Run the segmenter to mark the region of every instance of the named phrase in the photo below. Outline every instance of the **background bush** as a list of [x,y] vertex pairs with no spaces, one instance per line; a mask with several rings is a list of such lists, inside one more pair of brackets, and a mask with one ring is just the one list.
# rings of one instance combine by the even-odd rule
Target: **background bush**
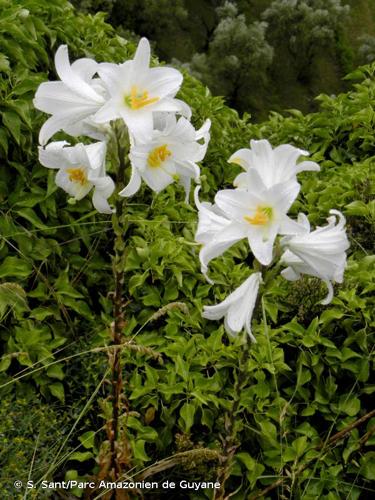
[[[107,358],[100,348],[110,343],[112,271],[111,266],[112,238],[110,219],[93,211],[89,199],[69,206],[65,193],[55,187],[53,174],[37,162],[37,135],[44,117],[32,108],[32,99],[39,82],[54,78],[53,55],[59,44],[68,43],[72,60],[82,55],[119,63],[134,53],[134,44],[119,37],[100,15],[79,14],[62,0],[0,0],[1,92],[0,165],[0,347],[0,386],[3,416],[0,421],[2,491],[16,499],[13,480],[90,477],[100,469],[100,443],[106,438],[103,428],[108,411],[106,382]],[[328,438],[371,410],[374,386],[369,377],[374,361],[374,186],[374,65],[360,68],[349,76],[351,91],[337,96],[318,96],[319,112],[305,115],[295,109],[284,115],[273,112],[265,123],[252,124],[247,114],[242,118],[187,73],[180,96],[192,106],[194,123],[198,126],[208,117],[212,120],[212,138],[204,164],[201,199],[212,199],[216,190],[229,185],[239,170],[226,162],[229,156],[252,138],[268,138],[274,146],[285,142],[309,150],[322,167],[321,173],[302,173],[302,191],[294,211],[307,211],[313,224],[324,224],[330,208],[338,208],[346,214],[352,244],[344,284],[337,287],[334,301],[327,308],[317,304],[326,291],[315,278],[290,283],[278,277],[265,301],[268,327],[261,326],[261,317],[256,318],[254,330],[259,343],[252,345],[247,384],[241,395],[241,416],[238,420],[239,447],[229,484],[239,500],[282,477],[286,478],[278,493],[288,498],[356,498],[369,496],[374,475],[374,418],[330,447]],[[184,192],[173,185],[155,198],[146,187],[128,203],[130,223],[125,293],[129,302],[126,334],[135,340],[132,350],[124,352],[125,393],[132,411],[126,422],[136,470],[182,451],[191,451],[190,458],[177,460],[174,468],[154,475],[153,480],[174,479],[208,480],[216,478],[217,458],[225,432],[224,413],[230,407],[239,355],[239,343],[229,342],[219,322],[206,322],[201,316],[202,305],[223,300],[249,273],[246,243],[240,243],[211,265],[216,287],[206,283],[200,273],[194,237],[196,210],[183,202]],[[210,498],[204,492],[191,494],[190,498]],[[36,499],[49,493],[32,491]]]

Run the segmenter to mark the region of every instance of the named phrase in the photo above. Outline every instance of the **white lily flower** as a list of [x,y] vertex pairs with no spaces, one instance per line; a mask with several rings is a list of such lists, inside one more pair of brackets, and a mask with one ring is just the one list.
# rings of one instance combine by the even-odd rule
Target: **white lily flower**
[[240,165],[245,171],[237,176],[234,181],[234,186],[238,188],[245,189],[251,187],[252,177],[248,177],[248,172],[254,169],[258,173],[266,187],[270,188],[276,184],[290,180],[296,180],[296,176],[299,172],[306,171],[320,171],[319,165],[311,161],[303,161],[297,164],[297,160],[301,155],[308,156],[308,152],[287,144],[280,145],[273,149],[268,140],[251,140],[250,145],[251,149],[240,149],[229,158],[228,162]]
[[[341,212],[334,210],[330,210],[332,216],[327,218],[328,226],[320,227],[311,232],[309,222],[307,218],[304,214],[299,214],[299,221],[304,233],[293,236],[286,236],[280,241],[286,249],[280,260],[288,266],[281,274],[288,280],[294,281],[298,279],[302,273],[320,278],[325,282],[328,288],[328,295],[321,303],[325,305],[330,303],[333,297],[333,289],[332,282],[342,283],[344,270],[346,265],[346,251],[350,245],[345,230],[345,219]],[[337,223],[336,215],[339,218]]]
[[[131,147],[129,156],[132,166],[132,173],[129,183],[119,194],[126,197],[134,195],[139,190],[141,183],[141,179],[154,191],[158,193],[171,183],[177,181],[184,186],[186,193],[186,201],[188,201],[191,179],[199,180],[200,170],[196,162],[203,160],[207,149],[209,138],[210,119],[206,121],[197,132],[190,122],[181,116],[177,122],[175,115],[169,115],[159,118],[158,129],[154,129],[150,139],[145,141],[135,139],[135,143]],[[197,142],[203,138],[203,143]]]
[[200,202],[198,195],[199,194],[200,186],[199,185],[195,188],[194,197],[196,206],[198,210],[198,226],[195,236],[195,240],[202,245],[199,256],[201,264],[201,271],[209,283],[214,283],[207,276],[209,261],[221,254],[238,240],[224,240],[221,245],[218,241],[216,245],[212,245],[213,239],[217,240],[222,231],[230,224],[231,220],[225,217],[217,206],[207,202]]
[[98,68],[98,64],[95,60],[87,58],[81,58],[70,65],[67,45],[61,45],[55,55],[55,63],[56,71],[61,80],[42,83],[38,88],[33,102],[36,109],[52,115],[43,125],[39,134],[39,142],[44,146],[56,132],[62,130],[73,136],[86,135],[96,138],[98,137],[97,126],[89,119],[105,104],[105,89],[98,78],[93,78]]
[[182,83],[182,74],[176,69],[164,67],[150,68],[150,46],[147,38],[142,38],[139,43],[133,60],[126,61],[122,64],[103,63],[99,65],[98,72],[108,90],[110,98],[102,108],[95,114],[95,121],[99,123],[106,123],[121,117],[133,135],[144,137],[152,133],[153,125],[153,112],[175,112],[185,115],[190,118],[190,108],[183,102],[174,98]]
[[262,276],[259,272],[253,274],[248,278],[233,292],[222,302],[213,306],[204,306],[203,317],[210,320],[218,320],[225,316],[224,325],[227,333],[232,336],[237,335],[244,327],[253,342],[257,342],[251,331],[251,321],[253,312],[256,302],[259,286],[262,280]]
[[224,217],[217,205],[206,202],[200,202],[198,195],[201,188],[199,184],[195,189],[194,194],[194,198],[198,211],[198,227],[195,235],[195,239],[198,243],[205,244],[209,243],[214,236],[230,223],[230,220]]
[[93,121],[92,117],[88,117],[77,124],[72,125],[68,125],[64,128],[64,132],[73,137],[82,136],[89,137],[97,141],[103,142],[108,140],[111,130],[110,124],[98,124]]
[[290,181],[278,184],[270,188],[266,188],[256,171],[252,170],[251,175],[253,180],[251,184],[251,190],[228,189],[220,191],[216,194],[215,203],[223,217],[230,222],[222,224],[222,228],[210,236],[205,243],[200,256],[202,267],[206,268],[211,259],[218,256],[235,243],[246,237],[252,252],[259,262],[264,265],[269,265],[272,260],[273,246],[277,234],[296,234],[303,230],[299,224],[288,217],[287,212],[297,196],[300,188],[299,184],[294,181]]
[[55,181],[57,185],[77,200],[81,200],[85,196],[94,188],[92,200],[94,207],[101,213],[112,213],[112,210],[107,200],[111,195],[115,188],[114,182],[109,176],[105,174],[105,165],[106,145],[103,141],[87,145],[80,143],[70,148],[68,143],[64,141],[51,143],[44,148],[39,147],[39,160],[41,164],[49,168],[58,169]]

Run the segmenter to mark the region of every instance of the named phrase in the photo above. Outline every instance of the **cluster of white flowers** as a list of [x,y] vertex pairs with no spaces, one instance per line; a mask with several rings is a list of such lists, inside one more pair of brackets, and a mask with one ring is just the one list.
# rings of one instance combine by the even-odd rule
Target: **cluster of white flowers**
[[[80,200],[93,189],[93,205],[101,213],[112,213],[108,200],[115,190],[115,182],[105,173],[107,145],[113,120],[122,120],[128,129],[130,148],[129,154],[132,170],[128,185],[119,187],[119,196],[133,196],[139,190],[142,179],[154,192],[159,192],[174,181],[178,181],[184,188],[188,199],[192,179],[199,182],[200,170],[197,163],[204,159],[210,137],[210,119],[197,131],[190,122],[191,111],[188,105],[175,97],[182,83],[182,74],[175,69],[166,67],[150,67],[150,47],[147,39],[141,38],[134,57],[122,64],[98,63],[92,59],[81,58],[70,65],[67,46],[60,46],[55,55],[56,72],[62,81],[42,82],[33,101],[36,108],[51,115],[40,129],[39,159],[42,165],[57,170],[56,183],[76,200]],[[346,259],[345,252],[349,246],[344,227],[345,219],[340,212],[332,209],[327,226],[311,230],[307,217],[300,213],[296,221],[286,215],[300,192],[297,174],[303,171],[319,171],[319,166],[313,161],[296,162],[300,156],[308,156],[307,152],[287,144],[281,145],[273,149],[267,140],[251,140],[249,149],[241,149],[229,158],[229,162],[238,164],[245,170],[234,179],[234,189],[221,190],[216,195],[214,204],[198,201],[199,185],[195,191],[195,202],[199,212],[196,241],[202,245],[200,252],[201,269],[207,279],[209,262],[220,255],[237,242],[246,237],[254,257],[264,266],[270,266],[275,260],[275,239],[281,234],[280,244],[284,251],[279,261],[287,266],[281,273],[287,280],[297,280],[302,273],[318,277],[328,285],[328,295],[321,303],[328,304],[333,298],[332,282],[342,282]],[[251,333],[251,320],[263,274],[255,272],[220,304],[213,306],[205,306],[203,314],[208,319],[219,319],[225,316],[225,328],[229,334],[235,335],[245,328],[251,339],[255,340]],[[72,146],[64,141],[48,143],[51,137],[60,130],[73,137],[86,136],[99,142],[88,144],[79,143]]]
[[[80,200],[93,188],[93,205],[101,213],[112,213],[108,200],[116,188],[114,182],[106,173],[105,165],[107,145],[111,129],[111,121],[122,119],[129,132],[132,172],[129,184],[118,193],[122,196],[131,196],[140,189],[141,179],[153,190],[158,192],[177,179],[186,190],[186,199],[189,195],[191,179],[199,180],[200,171],[196,163],[202,160],[205,155],[209,139],[210,120],[206,121],[200,130],[196,131],[190,122],[191,112],[187,104],[175,98],[183,79],[181,73],[175,69],[166,67],[150,67],[150,45],[146,38],[141,38],[134,57],[122,64],[100,63],[88,58],[82,58],[70,64],[67,46],[60,46],[55,55],[56,71],[61,80],[42,83],[35,94],[34,107],[51,115],[42,126],[39,136],[39,160],[45,167],[57,169],[56,183],[76,200]],[[86,136],[99,142],[87,145],[80,143],[73,146],[64,141],[47,144],[51,137],[60,130],[73,137]]]
[[[228,161],[239,165],[245,170],[234,179],[235,189],[220,190],[216,195],[214,204],[200,202],[198,198],[199,186],[195,190],[195,201],[200,214],[196,236],[196,241],[202,244],[200,259],[202,272],[207,278],[208,264],[212,259],[219,256],[236,242],[246,238],[254,257],[264,266],[269,266],[275,259],[274,253],[275,241],[278,235],[284,235],[280,242],[284,251],[280,261],[288,267],[280,273],[288,280],[297,280],[301,273],[321,278],[327,285],[329,293],[322,303],[327,304],[332,300],[333,292],[332,281],[342,282],[346,259],[345,252],[349,246],[344,226],[345,220],[342,214],[335,210],[331,210],[332,216],[328,218],[328,225],[311,231],[307,217],[303,214],[299,214],[297,222],[286,215],[300,192],[300,185],[297,180],[297,174],[302,171],[319,171],[319,166],[311,161],[296,162],[300,156],[308,156],[307,152],[286,144],[273,149],[267,140],[250,141],[251,149],[240,149]],[[261,279],[261,273],[257,272],[250,275],[247,280],[221,303],[214,306],[205,306],[203,316],[209,319],[219,319],[225,316],[225,326],[228,333],[233,335],[245,328],[253,341],[250,325]],[[337,224],[335,215],[340,218]]]

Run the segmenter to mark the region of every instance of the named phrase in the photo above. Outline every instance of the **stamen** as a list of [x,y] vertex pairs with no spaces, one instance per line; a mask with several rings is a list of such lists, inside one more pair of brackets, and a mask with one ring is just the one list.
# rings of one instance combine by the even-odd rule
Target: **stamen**
[[85,173],[84,169],[80,168],[70,168],[65,171],[68,173],[70,181],[79,183],[83,186],[87,181],[86,173]]
[[172,155],[171,151],[167,149],[167,144],[165,144],[155,148],[149,153],[147,161],[149,167],[154,168],[160,167],[163,162],[167,160],[166,159]]
[[248,222],[253,225],[264,225],[268,223],[272,217],[272,213],[273,211],[271,207],[262,207],[258,206],[256,209],[256,214],[252,217],[248,216],[244,216],[244,219]]
[[149,98],[147,90],[142,92],[138,90],[136,86],[132,86],[130,93],[131,94],[124,97],[124,101],[127,106],[134,110],[137,110],[156,102],[159,100],[159,97]]

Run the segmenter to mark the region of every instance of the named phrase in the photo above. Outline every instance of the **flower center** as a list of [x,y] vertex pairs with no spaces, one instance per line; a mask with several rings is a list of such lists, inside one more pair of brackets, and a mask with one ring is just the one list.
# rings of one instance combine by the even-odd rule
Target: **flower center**
[[149,95],[147,91],[139,91],[136,86],[132,86],[130,93],[130,95],[124,95],[124,101],[127,106],[134,110],[137,110],[156,102],[159,100],[159,97],[149,98]]
[[68,173],[69,179],[71,182],[75,182],[81,184],[82,186],[87,183],[87,179],[86,174],[83,168],[70,168],[65,171]]
[[253,225],[265,225],[271,220],[273,212],[273,209],[270,207],[265,207],[257,206],[255,215],[252,217],[248,216],[244,216],[244,219],[248,222]]
[[154,168],[160,167],[163,162],[169,157],[173,154],[168,149],[166,144],[163,145],[159,146],[150,151],[149,155],[148,156],[147,163],[149,167]]

